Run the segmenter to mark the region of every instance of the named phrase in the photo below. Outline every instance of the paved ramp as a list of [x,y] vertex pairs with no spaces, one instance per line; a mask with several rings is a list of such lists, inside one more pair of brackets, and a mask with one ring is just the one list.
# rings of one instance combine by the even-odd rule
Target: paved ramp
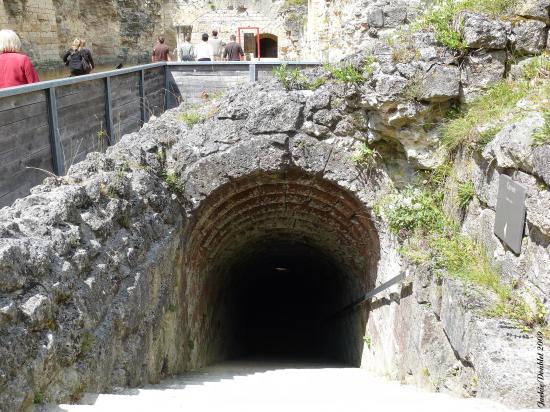
[[425,412],[501,411],[506,409],[492,402],[475,399],[460,399],[444,394],[432,393],[375,376],[361,369],[319,364],[292,364],[245,362],[229,362],[204,369],[140,389],[127,389],[117,394],[103,395],[86,395],[83,400],[90,405],[62,405],[52,410],[61,411],[182,411],[264,412],[347,411],[414,411]]

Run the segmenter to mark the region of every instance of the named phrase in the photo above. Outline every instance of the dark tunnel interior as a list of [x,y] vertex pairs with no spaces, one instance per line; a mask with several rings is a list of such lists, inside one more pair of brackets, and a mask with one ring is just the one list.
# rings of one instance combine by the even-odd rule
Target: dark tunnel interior
[[338,335],[335,325],[335,313],[339,307],[339,301],[344,285],[336,265],[320,251],[305,245],[289,245],[274,244],[267,250],[260,251],[234,267],[230,276],[233,280],[231,287],[228,291],[230,304],[229,311],[233,316],[236,341],[234,356],[243,357],[297,359],[305,360],[338,359]]

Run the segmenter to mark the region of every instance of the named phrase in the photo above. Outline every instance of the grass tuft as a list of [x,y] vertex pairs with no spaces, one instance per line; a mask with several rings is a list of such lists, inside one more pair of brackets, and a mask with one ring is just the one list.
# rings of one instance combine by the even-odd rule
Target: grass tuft
[[540,130],[533,134],[533,141],[532,146],[538,146],[546,144],[550,144],[550,110],[546,109],[543,113],[544,121],[544,125]]
[[464,210],[473,199],[475,195],[475,190],[473,182],[469,181],[458,184],[458,207]]
[[443,45],[453,50],[462,51],[466,49],[466,45],[462,39],[459,31],[455,26],[455,18],[461,12],[467,10],[477,12],[487,13],[494,17],[504,16],[510,14],[519,0],[434,0],[425,14],[417,21],[413,25],[413,30],[419,30],[426,29],[434,31],[436,40]]
[[352,160],[356,165],[368,168],[369,169],[375,166],[377,161],[381,156],[377,150],[368,146],[365,142],[352,156]]

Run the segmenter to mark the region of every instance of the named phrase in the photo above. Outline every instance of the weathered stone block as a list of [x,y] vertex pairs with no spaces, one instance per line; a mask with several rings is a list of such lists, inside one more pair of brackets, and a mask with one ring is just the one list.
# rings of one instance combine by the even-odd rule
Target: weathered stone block
[[482,93],[484,90],[502,80],[505,73],[507,56],[505,51],[494,51],[490,52],[484,51],[469,53],[461,67],[461,101],[465,103],[469,103]]
[[447,65],[435,65],[432,69],[425,74],[420,87],[419,96],[420,100],[424,100],[432,102],[443,102],[458,97],[460,92],[460,72],[459,67]]
[[495,49],[505,49],[508,41],[508,34],[510,30],[510,24],[493,19],[486,15],[475,13],[466,12],[459,14],[457,24],[460,25],[460,19],[462,22],[462,35],[467,47],[472,48]]
[[537,19],[545,22],[549,22],[549,18],[550,0],[523,0],[518,3],[515,10],[515,14],[526,18],[533,19]]
[[378,28],[382,28],[384,25],[384,14],[382,8],[376,6],[372,6],[368,8],[367,9],[367,22],[370,27]]
[[536,20],[520,20],[513,26],[513,45],[516,52],[522,54],[539,54],[546,48],[548,31],[546,23]]

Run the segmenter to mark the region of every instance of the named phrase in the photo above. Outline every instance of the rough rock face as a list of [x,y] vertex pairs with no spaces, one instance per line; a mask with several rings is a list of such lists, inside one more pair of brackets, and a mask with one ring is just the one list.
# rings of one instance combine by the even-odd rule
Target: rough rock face
[[458,16],[458,20],[462,22],[463,29],[462,34],[467,47],[471,48],[496,49],[505,49],[508,41],[508,36],[511,29],[510,24],[493,19],[486,15],[475,13],[465,12]]
[[[352,287],[340,296],[341,303],[348,302],[361,290],[375,286],[403,270],[409,273],[408,283],[371,303],[369,315],[361,314],[372,343],[362,347],[364,329],[355,322],[344,322],[346,357],[362,351],[362,366],[402,379],[465,395],[477,394],[518,406],[532,406],[530,351],[505,334],[520,332],[508,323],[484,320],[479,314],[487,301],[452,281],[437,282],[429,272],[402,264],[397,243],[384,222],[370,213],[373,206],[392,187],[393,165],[407,159],[397,151],[371,170],[358,167],[350,159],[365,138],[378,140],[378,148],[408,140],[404,125],[411,127],[416,113],[431,109],[428,103],[413,102],[397,103],[378,82],[382,79],[400,85],[406,78],[384,73],[382,61],[369,82],[358,88],[332,81],[314,91],[287,91],[275,80],[228,92],[211,119],[190,129],[179,118],[175,109],[109,149],[107,155],[93,154],[72,168],[66,177],[48,180],[31,194],[0,213],[0,403],[9,410],[26,409],[38,392],[51,401],[77,400],[83,392],[110,391],[115,387],[140,385],[220,359],[232,344],[231,323],[222,309],[228,276],[222,269],[232,261],[232,251],[273,233],[303,238],[332,254]],[[544,289],[550,275],[538,271],[536,285]],[[538,243],[536,253],[549,259],[543,243]],[[547,227],[533,217],[529,220],[543,232]],[[527,255],[530,267],[539,261]],[[512,359],[515,374],[508,375]],[[497,377],[507,375],[505,386]],[[237,205],[248,205],[244,214]]]

